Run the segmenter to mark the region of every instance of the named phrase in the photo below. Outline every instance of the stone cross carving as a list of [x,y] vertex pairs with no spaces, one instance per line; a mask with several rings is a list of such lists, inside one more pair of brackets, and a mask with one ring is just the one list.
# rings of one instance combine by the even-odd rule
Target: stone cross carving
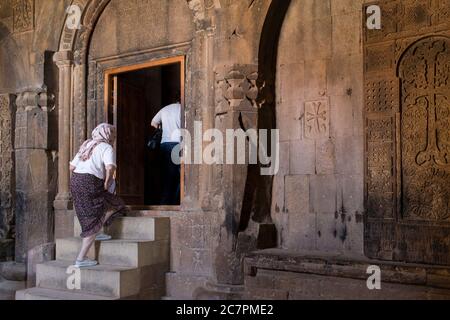
[[406,51],[400,65],[400,75],[402,86],[402,107],[401,116],[402,126],[401,130],[402,140],[402,183],[404,216],[408,218],[443,221],[450,220],[449,198],[450,194],[450,134],[449,130],[450,120],[450,39],[436,36],[426,38],[418,42]]
[[325,138],[329,136],[329,106],[327,100],[318,100],[318,101],[305,102],[305,137],[311,139],[321,138]]
[[440,108],[448,108],[449,102],[448,100],[450,63],[450,56],[449,51],[450,41],[445,41],[431,38],[419,44],[416,50],[413,51],[406,57],[404,62],[408,67],[403,70],[402,74],[404,101],[407,106],[421,104],[427,111],[427,120],[426,129],[427,143],[425,148],[416,155],[416,163],[420,166],[430,164],[440,166],[450,166],[449,154],[439,142],[438,135],[445,135],[444,131],[449,129],[444,126],[438,126],[438,121],[440,121]]

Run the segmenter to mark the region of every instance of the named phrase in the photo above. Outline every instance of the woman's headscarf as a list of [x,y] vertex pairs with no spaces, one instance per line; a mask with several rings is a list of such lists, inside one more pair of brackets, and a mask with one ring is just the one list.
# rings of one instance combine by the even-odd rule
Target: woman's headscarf
[[91,157],[94,150],[96,146],[97,146],[101,143],[106,143],[112,145],[114,141],[113,141],[116,128],[112,125],[104,123],[102,123],[93,130],[92,135],[92,139],[89,139],[83,143],[79,150],[78,155],[81,161],[87,161]]

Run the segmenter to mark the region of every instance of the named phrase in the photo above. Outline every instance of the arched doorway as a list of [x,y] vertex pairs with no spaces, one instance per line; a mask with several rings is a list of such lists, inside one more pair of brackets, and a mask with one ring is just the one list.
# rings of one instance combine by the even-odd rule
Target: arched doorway
[[[184,87],[185,79],[181,80],[181,73],[190,60],[190,48],[194,30],[192,15],[187,3],[183,1],[168,1],[164,2],[152,0],[140,1],[129,1],[105,0],[101,1],[74,1],[72,5],[79,7],[82,13],[80,29],[69,29],[70,23],[66,24],[61,37],[60,50],[54,57],[60,68],[60,87],[64,89],[60,92],[59,103],[63,111],[60,115],[60,139],[59,192],[54,206],[62,210],[70,208],[70,196],[68,190],[68,169],[65,162],[72,157],[80,145],[89,135],[92,129],[101,122],[114,122],[118,114],[112,104],[116,102],[111,94],[118,93],[112,90],[112,74],[122,74],[117,79],[125,78],[126,68],[132,78],[131,71],[135,72],[134,77],[143,83],[149,74],[144,75],[142,70],[158,65],[164,70],[170,69],[163,60],[178,57],[174,71],[168,70],[165,74],[178,73],[178,89]],[[143,181],[127,187],[125,181],[122,186],[128,188],[127,193],[131,192],[128,204],[137,205],[156,204],[157,200],[152,201],[150,196],[144,194]],[[131,132],[140,140],[138,156],[144,161],[145,145],[145,141],[151,133],[145,128],[145,123],[155,109],[136,126],[132,126]],[[128,168],[135,168],[135,163],[126,162],[127,157],[119,155],[118,160]],[[135,105],[148,105],[148,102],[140,103],[144,98],[135,97],[121,101],[135,101]],[[126,175],[141,176],[141,171],[121,169]],[[152,101],[154,108],[160,108],[155,106],[165,103],[164,99],[160,101]],[[168,80],[169,85],[160,89],[164,92],[167,87],[173,86],[174,80]],[[125,155],[129,150],[125,147],[120,148]],[[139,74],[137,66],[143,67]],[[122,114],[130,117],[130,112]],[[139,112],[133,115],[138,118]],[[66,19],[74,18],[69,15]]]

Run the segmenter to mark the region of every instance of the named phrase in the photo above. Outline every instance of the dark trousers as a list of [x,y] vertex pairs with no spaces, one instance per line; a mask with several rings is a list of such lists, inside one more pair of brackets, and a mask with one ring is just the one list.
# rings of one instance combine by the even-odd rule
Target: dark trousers
[[179,143],[162,143],[160,148],[162,159],[162,182],[163,186],[162,188],[161,205],[180,205],[180,165],[176,164],[172,161],[172,151]]

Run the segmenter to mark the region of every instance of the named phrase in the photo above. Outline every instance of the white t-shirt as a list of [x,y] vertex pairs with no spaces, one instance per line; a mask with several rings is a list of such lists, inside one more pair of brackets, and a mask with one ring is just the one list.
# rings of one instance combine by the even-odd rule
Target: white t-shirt
[[165,143],[170,142],[180,143],[181,139],[180,131],[181,117],[181,103],[175,103],[167,106],[160,110],[157,115],[153,118],[152,123],[158,124],[162,123],[162,127],[163,133],[161,143]]
[[101,143],[94,148],[94,149],[91,157],[86,161],[82,161],[77,154],[70,164],[77,169],[74,170],[75,173],[84,174],[90,174],[95,176],[103,180],[106,178],[106,166],[111,165],[116,166],[116,158],[115,153],[112,146],[106,143]]

